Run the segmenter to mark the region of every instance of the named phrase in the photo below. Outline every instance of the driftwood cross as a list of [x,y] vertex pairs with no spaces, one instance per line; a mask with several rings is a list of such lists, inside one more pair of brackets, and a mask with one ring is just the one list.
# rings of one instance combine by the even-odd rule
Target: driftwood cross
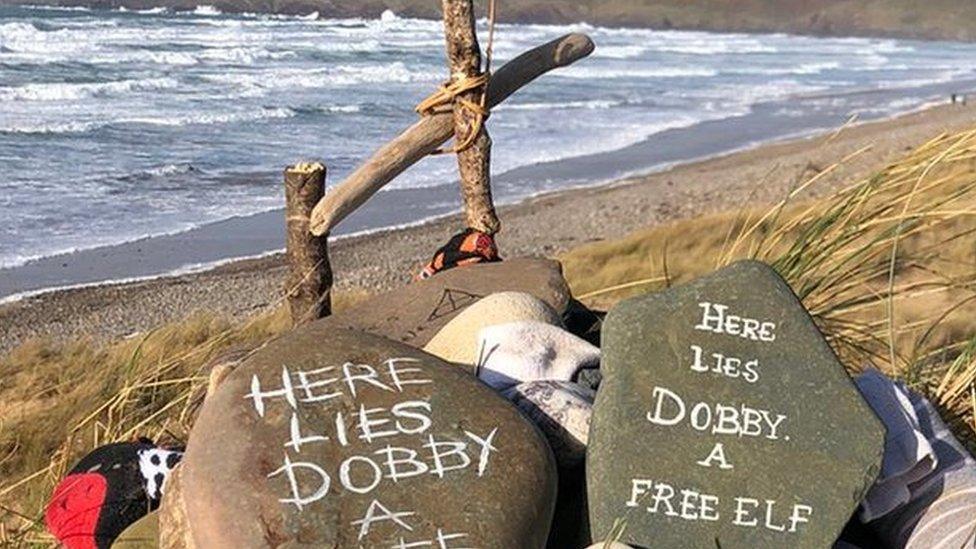
[[[423,117],[388,143],[381,147],[337,186],[329,190],[317,204],[311,214],[310,231],[315,236],[325,235],[398,175],[417,162],[433,153],[456,132],[452,113],[447,112]],[[501,67],[493,74],[488,86],[487,107],[495,107],[519,89],[551,70],[571,64],[591,54],[595,45],[585,34],[569,34],[521,54]]]
[[[470,139],[470,146],[456,152],[459,171],[465,221],[468,227],[493,236],[501,228],[493,204],[490,183],[490,170],[491,140],[484,122],[485,114],[472,109],[471,105],[481,105],[486,91],[485,85],[460,94],[454,99],[453,111],[455,144]],[[473,0],[443,0],[443,15],[450,77],[453,82],[463,79],[472,79],[481,75],[481,50],[476,36]],[[470,136],[476,130],[478,135]]]
[[[528,51],[507,63],[491,76],[486,90],[475,88],[457,96],[450,110],[437,111],[425,116],[379,149],[336,187],[325,194],[325,167],[319,164],[301,164],[285,170],[288,231],[287,257],[291,274],[285,287],[294,324],[302,323],[329,315],[332,278],[327,251],[327,238],[332,229],[398,175],[415,163],[433,153],[453,135],[457,142],[470,141],[470,146],[458,151],[457,158],[460,176],[465,220],[467,226],[492,235],[498,231],[499,223],[493,204],[490,185],[490,162],[491,140],[483,123],[477,123],[478,112],[463,105],[467,103],[483,104],[487,110],[500,103],[523,86],[553,69],[569,65],[589,55],[595,49],[592,40],[584,34],[570,34]],[[477,77],[481,71],[481,52],[476,33],[472,0],[442,0],[448,58],[452,79]],[[477,135],[470,135],[477,126]]]

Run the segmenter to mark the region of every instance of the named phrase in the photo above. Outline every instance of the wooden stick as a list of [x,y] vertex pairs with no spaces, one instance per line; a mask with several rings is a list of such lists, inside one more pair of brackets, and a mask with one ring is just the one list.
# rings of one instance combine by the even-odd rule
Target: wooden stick
[[[479,122],[479,114],[464,106],[463,100],[480,106],[482,99],[482,89],[477,88],[458,95],[453,107],[455,143],[460,143],[474,131],[478,132],[470,146],[457,152],[457,158],[465,222],[468,227],[490,235],[496,234],[501,227],[493,203],[490,184],[490,166],[491,140],[485,124]],[[477,77],[481,71],[481,50],[476,36],[473,0],[443,0],[442,4],[448,62],[451,80]]]
[[327,316],[331,313],[331,298],[330,294],[333,278],[328,256],[326,236],[313,236],[309,231],[310,215],[315,205],[324,196],[326,169],[322,163],[302,163],[285,169],[284,178],[286,200],[287,258],[290,269],[285,285],[290,313],[294,326]]
[[[312,212],[311,230],[314,235],[325,235],[394,178],[412,165],[438,149],[454,132],[454,120],[451,112],[424,117],[379,149],[340,184],[332,189],[318,204]],[[589,55],[595,49],[592,40],[584,34],[569,34],[526,52],[504,65],[492,75],[488,91],[488,105],[492,107],[502,102],[520,88],[553,69],[569,65]]]

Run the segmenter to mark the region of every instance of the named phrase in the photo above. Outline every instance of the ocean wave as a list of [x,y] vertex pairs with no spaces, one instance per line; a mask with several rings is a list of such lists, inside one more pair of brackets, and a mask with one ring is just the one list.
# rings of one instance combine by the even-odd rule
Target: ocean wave
[[646,67],[626,66],[622,67],[586,65],[582,66],[573,66],[556,71],[552,74],[562,77],[582,79],[601,79],[672,78],[713,77],[718,75],[718,70],[710,68],[698,67]]
[[818,62],[802,64],[790,67],[772,67],[752,66],[744,68],[734,68],[721,70],[721,73],[728,74],[755,75],[766,75],[770,76],[781,75],[812,75],[842,68],[840,61],[830,61],[828,62]]
[[665,42],[648,46],[648,49],[655,52],[697,55],[738,54],[769,53],[775,53],[779,51],[775,46],[762,44],[757,41],[753,41],[745,43],[716,40],[711,38],[684,43],[676,42]]
[[189,163],[180,163],[178,164],[169,164],[146,170],[140,173],[147,176],[154,177],[193,173],[200,171]]
[[216,16],[223,15],[221,11],[215,7],[211,5],[199,5],[194,8],[191,13],[198,16]]
[[648,47],[641,45],[608,45],[606,46],[601,46],[594,51],[594,56],[615,59],[628,59],[635,58],[640,56],[648,51]]
[[159,126],[215,125],[245,122],[252,122],[269,119],[280,119],[293,117],[297,114],[295,110],[283,107],[267,107],[251,111],[220,113],[203,113],[183,116],[165,117],[132,117],[120,119],[109,123],[113,125],[130,124],[139,124]]
[[139,80],[125,80],[109,82],[87,83],[35,83],[14,87],[0,87],[0,100],[7,101],[71,101],[107,95],[159,90],[175,88],[180,84],[176,79],[164,77]]
[[0,125],[0,133],[41,134],[78,134],[92,132],[103,128],[130,125],[141,125],[167,127],[179,127],[201,125],[217,125],[296,117],[297,111],[282,107],[269,107],[252,111],[216,113],[201,113],[183,116],[161,117],[127,117],[97,121],[74,121]]
[[625,104],[619,101],[599,100],[590,100],[588,101],[548,102],[536,102],[505,104],[498,105],[493,109],[494,111],[535,110],[557,110],[578,109],[601,110],[610,109]]
[[37,123],[19,124],[0,124],[0,134],[75,134],[86,133],[102,126],[102,124],[97,122],[70,121],[70,122]]
[[206,75],[202,78],[211,82],[230,86],[239,95],[248,96],[263,95],[271,90],[340,87],[352,86],[362,84],[391,83],[435,82],[440,79],[440,75],[434,72],[410,68],[403,62],[397,62],[372,65],[342,65],[321,69],[274,69],[265,71],[245,72]]
[[90,8],[81,6],[70,6],[48,5],[25,4],[21,4],[20,7],[27,8],[34,10],[59,11],[68,11],[89,12],[94,11]]

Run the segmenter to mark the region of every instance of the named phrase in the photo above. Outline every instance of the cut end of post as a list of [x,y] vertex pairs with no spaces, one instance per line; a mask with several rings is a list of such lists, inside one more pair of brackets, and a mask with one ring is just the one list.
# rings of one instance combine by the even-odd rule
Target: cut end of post
[[327,316],[331,310],[330,294],[332,283],[332,274],[328,256],[327,242],[326,238],[317,238],[308,234],[309,219],[313,208],[323,197],[325,188],[326,167],[320,162],[302,162],[285,169],[284,178],[286,205],[286,252],[289,265],[289,275],[285,283],[285,291],[293,323],[297,325]]
[[286,168],[286,173],[305,174],[310,174],[319,171],[324,171],[326,168],[321,162],[300,162],[292,166]]

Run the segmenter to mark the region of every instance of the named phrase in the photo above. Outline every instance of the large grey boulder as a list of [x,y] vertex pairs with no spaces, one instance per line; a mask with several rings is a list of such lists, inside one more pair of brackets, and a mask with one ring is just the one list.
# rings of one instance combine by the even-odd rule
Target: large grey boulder
[[266,547],[279,545],[321,547],[424,547],[538,548],[544,546],[552,516],[557,478],[553,456],[541,434],[518,410],[463,369],[401,343],[319,322],[299,329],[269,344],[238,366],[205,402],[189,440],[179,479],[182,512],[173,514],[185,522],[190,544],[200,547]]

